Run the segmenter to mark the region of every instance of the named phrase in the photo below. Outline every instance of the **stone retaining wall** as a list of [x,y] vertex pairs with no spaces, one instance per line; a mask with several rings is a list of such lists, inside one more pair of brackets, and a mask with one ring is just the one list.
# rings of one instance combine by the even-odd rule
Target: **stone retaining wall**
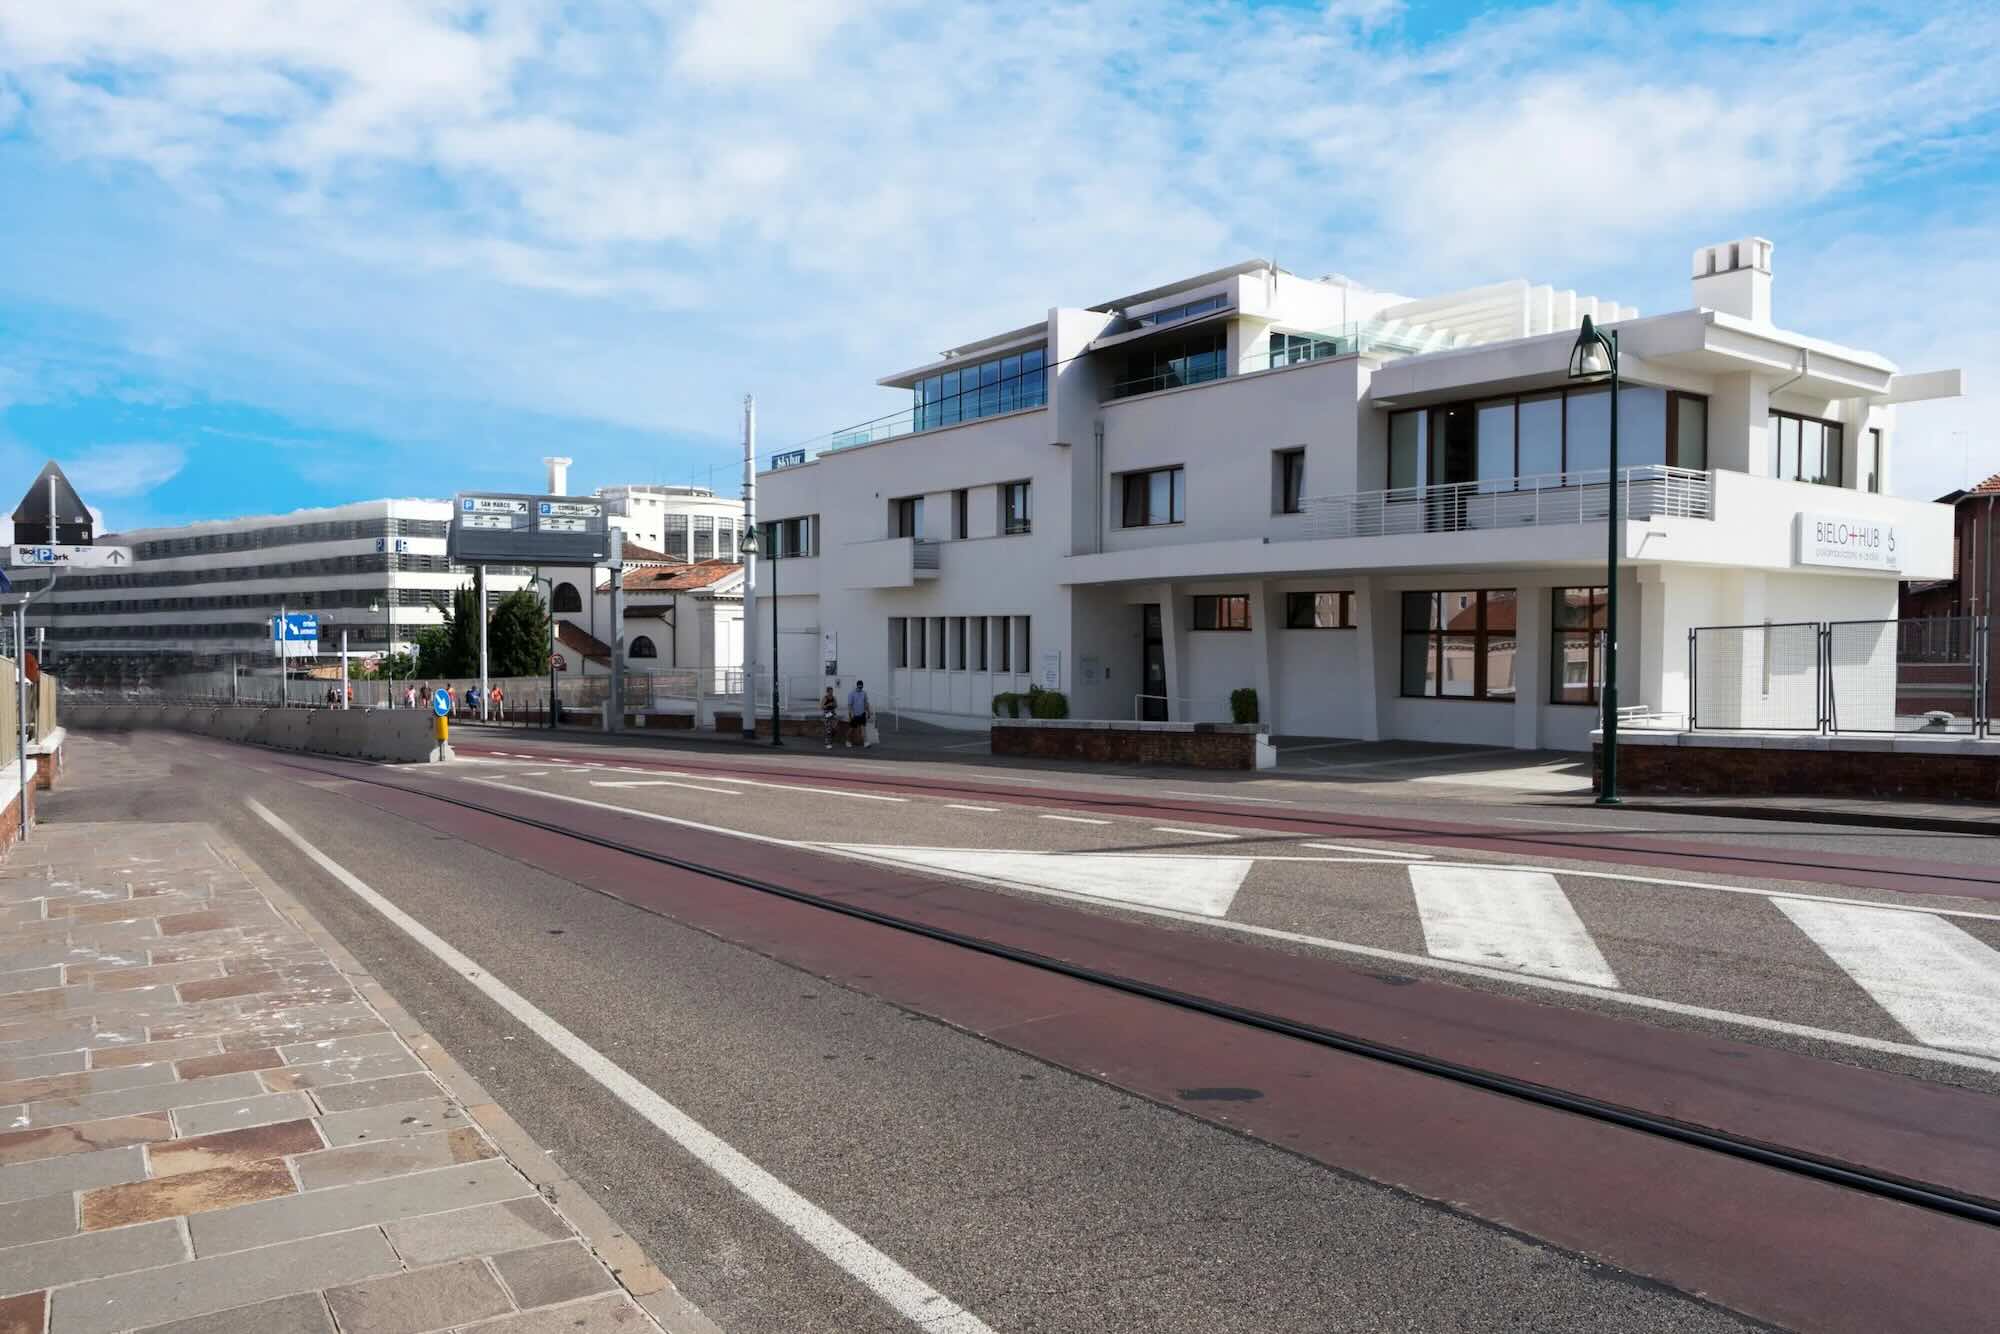
[[1258,725],[1126,722],[1082,720],[996,719],[991,728],[992,754],[1111,763],[1247,770],[1274,767],[1277,758],[1267,736]]
[[450,757],[439,753],[431,714],[409,710],[361,710],[145,705],[70,704],[65,713],[66,726],[80,730],[173,730],[284,749],[392,762],[427,762]]

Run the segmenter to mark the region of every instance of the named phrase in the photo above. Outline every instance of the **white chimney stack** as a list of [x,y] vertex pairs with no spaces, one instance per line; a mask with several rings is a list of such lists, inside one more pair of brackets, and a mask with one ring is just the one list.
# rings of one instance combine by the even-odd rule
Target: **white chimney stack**
[[552,457],[542,459],[547,468],[547,495],[567,495],[567,469],[574,460],[567,457]]
[[1771,324],[1772,242],[1759,236],[1697,249],[1692,259],[1694,305],[1763,324]]

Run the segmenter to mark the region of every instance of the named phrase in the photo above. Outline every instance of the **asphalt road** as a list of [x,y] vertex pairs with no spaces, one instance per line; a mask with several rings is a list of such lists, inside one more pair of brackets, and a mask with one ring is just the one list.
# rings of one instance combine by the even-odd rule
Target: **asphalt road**
[[[889,1331],[910,1327],[332,881],[243,805],[253,795],[303,836],[640,1079],[997,1330],[1725,1329],[1745,1326],[1715,1307],[1510,1229],[1327,1166],[1337,1152],[1283,1148],[1277,1131],[1204,1105],[1196,1115],[1032,1054],[1036,1041],[932,1016],[951,1007],[896,1004],[896,986],[846,965],[800,966],[795,943],[673,917],[608,895],[602,862],[550,839],[519,845],[475,820],[444,820],[423,796],[370,789],[269,753],[153,736],[77,742],[78,787],[51,800],[51,818],[207,820],[218,825],[296,893],[728,1331]],[[534,794],[484,789],[500,800],[626,806],[672,817],[661,837],[696,841],[707,824],[786,843],[834,843],[1256,860],[1217,920],[1163,923],[1192,937],[1243,944],[1224,923],[1271,927],[1423,958],[1423,934],[1408,908],[1413,863],[1443,859],[1436,848],[1385,842],[1363,861],[1266,835],[1204,840],[1202,823],[1119,818],[1088,825],[1000,802],[868,801],[835,776],[819,794],[779,775],[752,782],[511,762],[457,770]],[[1647,1027],[1688,1029],[1951,1085],[1986,1088],[1990,1071],[1936,1063],[1843,972],[1781,933],[1767,896],[1613,880],[1565,857],[1557,880],[1632,993],[1903,1045],[1909,1054],[1854,1047],[1680,1013],[1645,1014]],[[1618,1003],[1463,973],[1450,979],[1470,1006],[1528,998],[1637,1023]],[[120,744],[158,764],[157,780],[110,789],[88,783],[90,747]],[[1804,895],[1800,884],[1717,874],[1715,884]],[[1925,908],[1992,912],[1992,902],[1932,894]],[[1319,947],[1266,939],[1252,943],[1296,959],[1325,957]],[[1116,904],[1098,904],[1098,920],[1164,925]],[[1992,921],[1954,918],[1975,940],[1998,941]],[[1466,865],[1512,866],[1518,859],[1453,850]],[[1911,896],[1844,888],[1841,895],[1899,904]],[[422,785],[440,776],[403,770],[393,780]],[[1427,818],[1470,814],[1425,802]]]

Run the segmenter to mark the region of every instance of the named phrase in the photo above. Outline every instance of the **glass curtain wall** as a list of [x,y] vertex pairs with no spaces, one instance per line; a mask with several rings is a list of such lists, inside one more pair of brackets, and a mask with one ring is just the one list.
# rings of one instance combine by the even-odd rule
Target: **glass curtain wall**
[[924,430],[1042,405],[1046,403],[1046,348],[1039,347],[930,376],[913,386],[913,429]]
[[[1609,468],[1610,396],[1608,388],[1592,387],[1411,410],[1391,414],[1386,485],[1393,490],[1471,482],[1488,492],[1564,484],[1561,474],[1603,472]],[[1666,465],[1703,470],[1707,468],[1706,398],[1636,384],[1622,387],[1619,398],[1620,467]]]

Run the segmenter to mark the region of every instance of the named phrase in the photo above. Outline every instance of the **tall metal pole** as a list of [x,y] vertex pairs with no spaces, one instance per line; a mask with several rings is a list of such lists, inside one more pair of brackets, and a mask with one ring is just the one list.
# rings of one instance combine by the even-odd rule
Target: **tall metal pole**
[[[25,653],[21,650],[25,637],[25,612],[27,600],[25,596],[16,604],[14,625],[16,653],[17,717],[18,726],[17,751],[19,790],[19,832],[21,842],[28,842],[30,822],[29,811],[30,795],[27,762],[26,684]],[[53,511],[51,524],[53,536]]]
[[340,708],[344,710],[350,708],[349,681],[348,632],[344,627],[341,633],[340,687]]
[[774,747],[781,746],[781,696],[779,669],[778,601],[778,581],[776,571],[778,555],[774,548],[769,555],[772,578],[771,598],[772,610],[772,636],[771,653],[773,673],[773,702],[772,706],[773,732],[771,743]]
[[611,617],[612,651],[610,690],[603,719],[605,732],[615,732],[622,730],[624,705],[623,689],[625,645],[623,583],[623,564],[624,532],[622,528],[610,528]]
[[[757,659],[755,611],[756,607],[755,560],[745,560],[742,668],[744,698],[741,713],[743,740],[754,740],[755,728],[754,699],[754,679]],[[745,395],[743,424],[744,438],[743,493],[745,532],[756,532],[755,477],[755,408],[753,396]],[[773,646],[775,663],[775,637]]]
[[1619,390],[1620,380],[1618,331],[1608,332],[1611,365],[1609,462],[1605,682],[1603,693],[1603,774],[1597,805],[1621,805],[1617,786],[1618,708],[1619,558],[1624,536],[1620,505],[1619,444]]
[[479,674],[480,718],[483,722],[487,716],[487,698],[490,692],[489,677],[487,606],[488,596],[485,564],[475,566],[475,582],[477,609],[479,622]]
[[277,627],[281,688],[281,708],[289,708],[289,662],[288,615],[286,603],[281,600],[280,617]]

